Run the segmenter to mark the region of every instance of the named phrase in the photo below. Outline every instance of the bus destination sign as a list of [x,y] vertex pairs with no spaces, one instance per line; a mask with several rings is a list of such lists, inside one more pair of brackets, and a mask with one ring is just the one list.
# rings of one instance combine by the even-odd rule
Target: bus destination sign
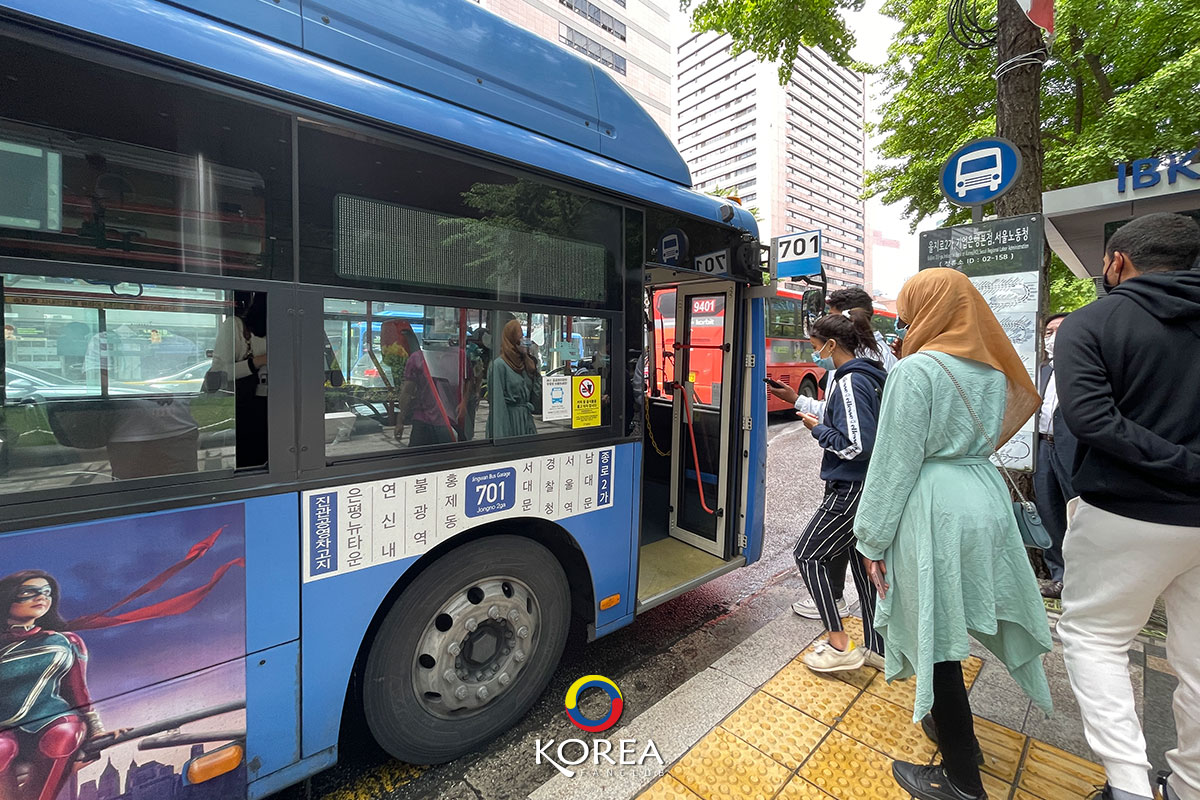
[[476,526],[509,516],[530,515],[559,520],[612,506],[614,497],[614,451],[613,447],[556,454],[470,468],[436,472],[309,491],[303,494],[305,582],[423,554],[448,538]]

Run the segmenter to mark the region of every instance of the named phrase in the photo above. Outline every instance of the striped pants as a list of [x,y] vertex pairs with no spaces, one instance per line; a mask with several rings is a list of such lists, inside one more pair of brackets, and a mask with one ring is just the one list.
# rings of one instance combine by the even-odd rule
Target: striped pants
[[797,565],[828,631],[839,632],[843,629],[830,579],[830,565],[841,556],[849,556],[851,570],[860,600],[865,646],[882,656],[884,650],[882,638],[873,628],[876,592],[869,580],[861,558],[855,551],[853,523],[863,487],[863,482],[827,481],[824,498],[794,547],[794,555]]

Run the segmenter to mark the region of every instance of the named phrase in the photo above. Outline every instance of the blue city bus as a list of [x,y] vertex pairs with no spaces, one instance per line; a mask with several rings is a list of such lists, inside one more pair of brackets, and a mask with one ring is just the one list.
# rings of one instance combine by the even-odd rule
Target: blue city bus
[[[476,749],[518,721],[547,685],[570,630],[603,637],[659,604],[760,557],[763,531],[765,439],[763,272],[755,220],[737,205],[691,191],[689,171],[668,137],[600,65],[539,39],[466,2],[266,0],[0,0],[0,269],[5,335],[0,393],[0,591],[9,622],[0,636],[0,784],[27,797],[97,799],[136,789],[140,798],[261,798],[336,762],[341,726],[364,724],[388,753],[414,763],[441,763]],[[650,309],[664,292],[675,296],[674,335],[655,345]],[[366,352],[380,383],[369,385],[345,362]],[[706,392],[696,393],[692,352],[704,352]],[[651,380],[651,367],[670,363],[671,381]]]

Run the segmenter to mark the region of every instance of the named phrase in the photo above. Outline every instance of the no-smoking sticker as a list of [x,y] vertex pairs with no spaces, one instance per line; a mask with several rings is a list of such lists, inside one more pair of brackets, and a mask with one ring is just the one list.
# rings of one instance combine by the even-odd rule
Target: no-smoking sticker
[[572,428],[598,427],[601,423],[601,403],[600,378],[595,376],[574,376],[572,380]]

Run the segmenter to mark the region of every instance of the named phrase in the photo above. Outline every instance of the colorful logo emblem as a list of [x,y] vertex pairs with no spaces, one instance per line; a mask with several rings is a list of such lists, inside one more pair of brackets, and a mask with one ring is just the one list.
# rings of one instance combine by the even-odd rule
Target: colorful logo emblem
[[[575,726],[584,731],[591,733],[602,732],[614,726],[620,718],[623,710],[623,697],[618,687],[612,680],[600,675],[586,675],[575,681],[568,690],[565,697],[565,707],[568,717]],[[590,688],[599,688],[608,695],[610,704],[607,713],[599,719],[593,719],[584,715],[578,707],[579,700],[583,692]]]

